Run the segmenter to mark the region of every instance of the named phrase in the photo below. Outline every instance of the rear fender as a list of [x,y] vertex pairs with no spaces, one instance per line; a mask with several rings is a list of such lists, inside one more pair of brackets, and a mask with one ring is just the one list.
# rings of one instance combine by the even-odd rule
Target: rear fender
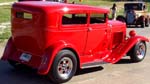
[[76,50],[72,45],[67,43],[63,41],[59,41],[59,42],[53,44],[46,49],[44,55],[42,56],[42,60],[41,64],[38,69],[38,73],[42,75],[46,75],[49,71],[55,58],[55,57],[59,51],[66,48],[70,48],[76,51]]
[[141,23],[145,21],[145,17],[143,16],[141,16],[137,18],[136,23],[140,24]]
[[12,54],[16,51],[15,44],[14,46],[11,36],[8,41],[4,50],[3,55],[1,59],[3,60],[7,60],[11,55],[14,55]]
[[150,42],[148,41],[150,40],[142,36],[133,36],[135,37],[128,38],[125,42],[120,44],[116,49],[112,50],[112,53],[103,60],[106,62],[115,63],[119,61],[126,53],[127,55],[127,51],[128,53],[134,45],[138,42],[142,41],[146,42]]

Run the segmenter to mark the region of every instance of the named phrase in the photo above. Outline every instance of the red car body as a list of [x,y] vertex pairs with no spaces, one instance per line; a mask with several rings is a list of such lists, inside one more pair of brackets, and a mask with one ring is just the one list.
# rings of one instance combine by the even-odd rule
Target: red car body
[[[46,75],[52,68],[55,59],[60,51],[64,49],[74,53],[75,57],[77,60],[77,66],[81,68],[86,68],[99,66],[105,62],[110,63],[115,63],[119,61],[122,57],[130,51],[135,44],[141,41],[148,41],[148,39],[144,37],[135,35],[135,32],[133,31],[130,32],[130,37],[127,37],[126,32],[126,24],[118,21],[112,21],[108,20],[108,15],[109,11],[107,9],[90,6],[85,5],[69,4],[59,3],[53,2],[31,1],[27,1],[23,2],[18,2],[13,4],[12,9],[11,15],[12,19],[11,22],[12,26],[11,33],[12,31],[12,36],[9,40],[7,44],[2,58],[3,60],[14,61],[18,63],[24,64],[36,69],[37,69],[39,74]],[[62,81],[65,82],[67,81]]]

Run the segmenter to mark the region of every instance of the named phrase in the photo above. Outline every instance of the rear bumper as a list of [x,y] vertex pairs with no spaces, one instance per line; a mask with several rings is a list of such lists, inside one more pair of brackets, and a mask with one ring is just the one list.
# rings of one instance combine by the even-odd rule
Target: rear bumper
[[3,54],[2,59],[3,60],[7,60],[5,61],[10,60],[12,60],[18,62],[22,64],[24,64],[32,68],[38,69],[41,63],[41,57],[43,56],[39,56],[33,55],[31,53],[31,59],[29,61],[25,61],[21,59],[20,58],[22,54],[23,53],[27,53],[25,52],[20,51],[22,50],[16,49],[16,48],[13,43],[11,37],[8,41]]

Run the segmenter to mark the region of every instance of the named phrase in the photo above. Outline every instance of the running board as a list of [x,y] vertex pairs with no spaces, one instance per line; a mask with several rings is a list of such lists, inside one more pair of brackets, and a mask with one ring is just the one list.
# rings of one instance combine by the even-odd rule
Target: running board
[[108,62],[101,61],[97,61],[95,62],[91,62],[82,64],[81,68],[84,69],[89,68],[98,67],[102,65],[103,64],[107,64]]

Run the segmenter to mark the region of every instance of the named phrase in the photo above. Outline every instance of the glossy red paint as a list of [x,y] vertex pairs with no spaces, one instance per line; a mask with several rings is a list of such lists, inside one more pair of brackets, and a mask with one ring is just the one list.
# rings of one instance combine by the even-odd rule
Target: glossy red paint
[[[18,2],[13,4],[12,9],[12,36],[8,42],[2,59],[9,60],[14,60],[20,63],[25,64],[34,68],[38,69],[38,73],[44,75],[48,73],[50,69],[55,57],[60,50],[66,49],[72,51],[76,56],[78,60],[78,64],[80,68],[86,68],[93,67],[97,63],[109,62],[110,63],[115,63],[121,59],[138,41],[150,41],[146,38],[141,36],[137,36],[127,37],[126,34],[126,24],[118,21],[108,21],[108,15],[109,11],[107,9],[96,7],[84,5],[70,4],[66,4],[53,2],[31,1],[24,2]],[[22,53],[27,53],[32,56],[29,61],[23,60],[21,57]],[[65,18],[64,15],[65,15],[70,19]],[[72,15],[73,18],[69,17]],[[74,15],[79,15],[78,17]]]
[[134,37],[136,34],[135,30],[131,30],[129,33],[130,37]]

